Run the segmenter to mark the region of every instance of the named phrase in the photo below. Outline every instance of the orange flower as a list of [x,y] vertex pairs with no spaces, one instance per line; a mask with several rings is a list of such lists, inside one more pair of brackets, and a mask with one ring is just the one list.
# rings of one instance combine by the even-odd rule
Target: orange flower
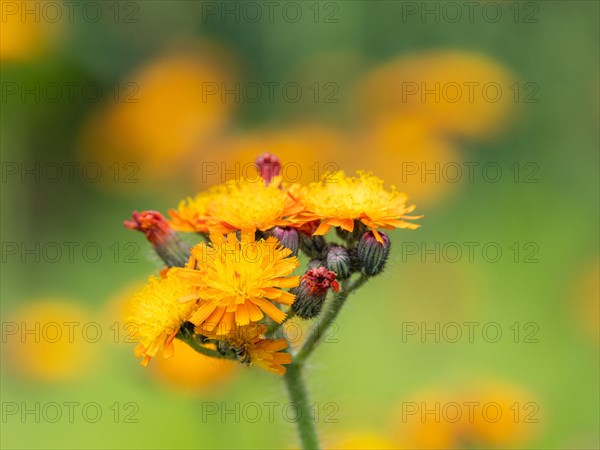
[[219,340],[226,342],[229,349],[234,352],[240,362],[249,366],[254,364],[266,370],[282,375],[286,372],[286,368],[282,365],[292,363],[292,357],[290,353],[280,351],[287,348],[288,344],[284,338],[274,340],[270,339],[265,339],[262,337],[268,328],[264,325],[260,324],[250,324],[245,326],[232,328],[226,335],[222,335],[206,331],[200,327],[199,332]]
[[324,178],[321,182],[312,183],[301,191],[301,200],[307,210],[300,215],[305,222],[320,219],[321,223],[313,235],[325,235],[332,226],[351,232],[354,230],[355,221],[360,221],[373,232],[377,240],[381,243],[382,239],[376,228],[392,229],[397,228],[415,229],[421,226],[406,221],[423,217],[406,215],[415,210],[415,205],[407,206],[408,196],[392,187],[391,192],[383,189],[383,181],[372,174],[359,171],[357,177],[347,177],[340,171]]
[[213,187],[207,191],[199,194],[194,198],[189,198],[181,202],[176,210],[169,210],[173,228],[180,231],[194,231],[204,233],[215,231],[220,233],[224,233],[236,230],[249,231],[261,230],[265,231],[276,226],[288,226],[294,224],[296,215],[302,211],[303,207],[291,192],[298,190],[296,186],[283,187],[281,177],[276,177],[266,186],[262,178],[258,177],[253,180],[244,179],[231,181]]
[[181,302],[190,298],[195,298],[192,288],[182,280],[173,276],[173,268],[162,278],[151,277],[148,284],[134,296],[128,321],[135,327],[135,337],[139,343],[135,350],[136,357],[143,357],[141,364],[144,366],[162,349],[165,357],[171,357],[174,352],[173,341],[182,324],[187,321],[196,306],[194,301]]
[[277,323],[281,323],[287,316],[273,302],[290,306],[296,297],[283,289],[298,286],[299,276],[289,276],[299,265],[298,259],[290,256],[291,250],[281,246],[278,240],[272,236],[265,240],[256,241],[253,233],[243,233],[239,241],[234,232],[227,235],[211,234],[211,247],[202,242],[191,250],[191,257],[186,268],[174,269],[176,275],[187,284],[196,290],[200,303],[198,308],[189,320],[197,326],[203,325],[203,330],[222,335],[227,334],[237,326],[241,326],[261,320],[266,314]]

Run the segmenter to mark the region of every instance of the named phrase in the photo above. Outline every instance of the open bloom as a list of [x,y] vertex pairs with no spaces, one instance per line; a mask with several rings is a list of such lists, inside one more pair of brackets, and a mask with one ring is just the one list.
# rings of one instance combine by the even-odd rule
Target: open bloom
[[209,214],[209,206],[214,200],[214,195],[209,191],[205,191],[200,193],[194,197],[189,197],[181,201],[176,209],[169,210],[170,224],[174,230],[186,232],[191,232],[208,233],[210,228],[216,227],[219,223]]
[[291,250],[282,246],[278,240],[272,236],[265,240],[256,241],[253,233],[242,233],[240,241],[234,232],[224,235],[212,233],[210,237],[212,244],[200,243],[191,250],[191,256],[186,268],[175,269],[178,277],[196,289],[197,296],[200,300],[199,306],[189,320],[193,323],[210,332],[214,331],[218,334],[226,334],[237,326],[241,326],[261,320],[265,314],[279,324],[287,317],[273,302],[291,306],[294,300],[294,295],[282,289],[296,287],[299,282],[299,276],[288,276],[299,265],[298,258],[290,256]]
[[303,207],[296,197],[292,195],[291,191],[296,190],[296,186],[283,187],[281,177],[274,177],[267,186],[262,178],[234,180],[213,187],[207,191],[199,194],[194,198],[189,198],[181,202],[176,210],[169,211],[172,221],[173,228],[180,231],[193,231],[205,233],[214,231],[224,233],[236,230],[249,231],[260,230],[265,231],[276,226],[284,227],[294,224],[296,215],[302,211]]
[[415,229],[420,226],[407,221],[423,217],[406,215],[415,210],[415,205],[407,206],[408,196],[392,187],[389,191],[384,189],[382,180],[374,175],[361,171],[357,172],[358,177],[348,177],[341,171],[329,175],[321,181],[312,183],[301,191],[301,200],[307,210],[302,213],[302,218],[307,221],[320,219],[321,223],[313,235],[325,235],[331,227],[338,227],[350,232],[354,231],[355,220],[361,222],[372,231],[378,241],[382,243],[382,239],[376,228],[390,229],[397,228]]
[[240,327],[236,327],[232,329],[225,335],[221,335],[213,333],[207,333],[209,337],[213,337],[226,343],[227,347],[236,354],[239,361],[247,365],[251,365],[255,364],[264,369],[282,375],[285,373],[286,369],[283,365],[292,363],[292,355],[286,352],[280,352],[288,346],[286,339],[264,339],[263,336],[267,329],[266,325],[253,323]]
[[173,341],[182,324],[187,321],[196,307],[196,302],[186,300],[195,299],[192,288],[181,279],[173,276],[173,270],[169,270],[164,278],[150,277],[149,282],[144,288],[133,297],[128,322],[133,325],[135,332],[135,338],[139,343],[135,350],[137,357],[143,357],[141,364],[146,366],[151,358],[155,356],[161,348],[165,357],[173,356]]

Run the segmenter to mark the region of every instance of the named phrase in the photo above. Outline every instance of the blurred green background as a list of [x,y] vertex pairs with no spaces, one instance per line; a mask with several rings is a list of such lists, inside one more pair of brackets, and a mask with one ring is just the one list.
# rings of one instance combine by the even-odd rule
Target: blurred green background
[[[180,350],[174,360],[154,361],[145,370],[134,357],[122,319],[126,296],[162,267],[141,235],[127,231],[122,224],[136,208],[166,211],[183,198],[224,179],[244,165],[266,150],[301,169],[303,183],[332,168],[371,170],[408,193],[424,217],[420,230],[392,232],[393,252],[387,271],[351,297],[330,338],[314,355],[306,372],[323,444],[330,448],[599,448],[599,296],[598,292],[599,4],[595,1],[515,2],[508,0],[466,6],[461,2],[344,1],[334,2],[206,2],[194,1],[80,2],[71,12],[65,2],[2,2],[1,42],[2,274],[2,448],[294,448],[298,445],[282,381],[272,374],[220,365]],[[412,402],[426,405],[472,402],[501,404],[504,416],[499,422],[478,419],[479,434],[465,437],[443,413],[440,421],[401,415]],[[469,340],[467,323],[476,322],[473,338]],[[463,335],[453,343],[457,323]]]

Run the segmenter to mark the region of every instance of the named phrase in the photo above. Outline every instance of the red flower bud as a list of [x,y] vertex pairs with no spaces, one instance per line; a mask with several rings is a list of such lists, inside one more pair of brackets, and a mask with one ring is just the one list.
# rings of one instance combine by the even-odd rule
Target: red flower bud
[[256,159],[255,164],[259,172],[265,183],[265,185],[269,185],[269,184],[273,178],[279,175],[281,168],[281,163],[278,157],[272,154],[268,153],[264,153]]
[[178,266],[183,268],[189,258],[189,249],[179,238],[176,232],[170,228],[169,223],[161,213],[156,211],[145,211],[141,212],[133,211],[131,220],[124,221],[124,224],[127,228],[143,232],[157,253],[168,267]]

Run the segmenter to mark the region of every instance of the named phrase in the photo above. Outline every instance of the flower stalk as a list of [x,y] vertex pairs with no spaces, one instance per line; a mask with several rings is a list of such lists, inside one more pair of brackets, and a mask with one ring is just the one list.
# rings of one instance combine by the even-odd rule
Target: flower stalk
[[350,294],[361,286],[368,280],[367,276],[362,276],[354,281],[345,283],[344,289],[335,294],[328,309],[324,314],[318,325],[307,338],[300,350],[293,356],[292,363],[287,366],[287,370],[284,377],[290,400],[297,408],[299,412],[297,427],[303,450],[312,450],[320,448],[313,416],[310,409],[307,391],[303,377],[304,364],[307,358],[318,345],[322,337],[338,315]]
[[302,366],[294,361],[286,367],[287,369],[284,378],[290,400],[296,407],[298,412],[297,427],[303,450],[318,450],[320,447],[317,435],[314,418],[311,410],[306,387],[303,379]]

